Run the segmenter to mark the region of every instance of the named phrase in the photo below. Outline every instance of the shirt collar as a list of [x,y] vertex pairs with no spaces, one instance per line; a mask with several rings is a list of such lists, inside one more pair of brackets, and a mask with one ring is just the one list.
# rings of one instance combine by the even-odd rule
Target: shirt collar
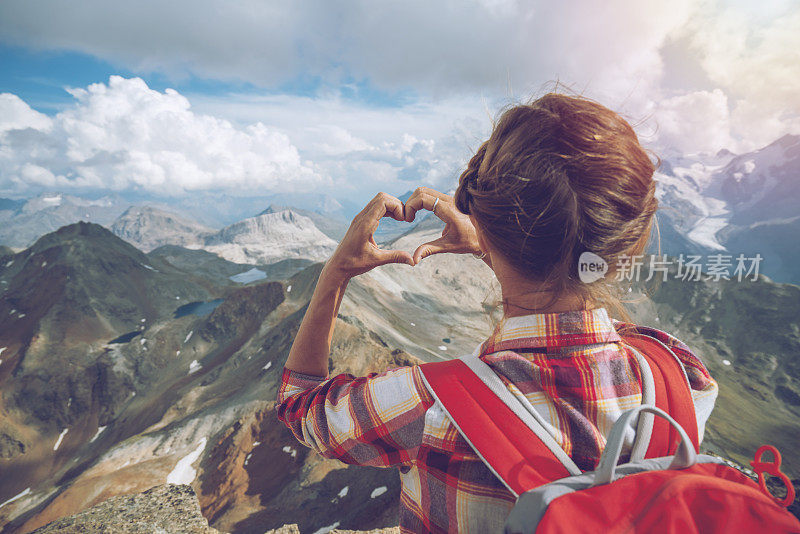
[[553,313],[542,313],[506,318],[496,327],[493,333],[481,346],[481,355],[507,350],[534,348],[558,349],[569,346],[622,341],[606,309],[601,307],[590,310],[581,310]]

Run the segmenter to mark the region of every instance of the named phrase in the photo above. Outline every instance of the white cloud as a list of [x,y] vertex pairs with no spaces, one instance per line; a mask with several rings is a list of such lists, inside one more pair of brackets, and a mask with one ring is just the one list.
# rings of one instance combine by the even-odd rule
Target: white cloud
[[0,99],[0,116],[11,116],[12,127],[6,127],[0,138],[0,189],[17,191],[38,187],[66,189],[72,188],[135,189],[169,195],[195,190],[229,189],[248,195],[253,188],[281,188],[290,190],[310,184],[324,184],[328,179],[310,164],[302,160],[298,151],[286,135],[257,122],[239,128],[226,120],[193,112],[187,99],[170,88],[163,93],[152,90],[139,78],[127,79],[112,75],[108,84],[92,84],[87,89],[71,89],[76,104],[50,119],[39,115],[15,97]]
[[20,129],[31,128],[45,131],[51,129],[51,121],[47,116],[34,110],[16,95],[9,93],[0,93],[0,133],[15,129]]
[[[26,134],[14,133],[14,142],[38,152],[35,157],[15,158],[14,183],[83,184],[112,183],[116,188],[137,187],[153,190],[172,184],[184,189],[256,186],[283,188],[304,183],[356,191],[364,184],[401,188],[406,180],[438,185],[449,182],[489,131],[485,106],[493,117],[502,100],[539,93],[544,83],[557,79],[639,122],[643,140],[655,148],[688,152],[755,149],[788,132],[800,132],[800,11],[792,0],[766,0],[757,3],[702,0],[523,1],[509,0],[366,2],[333,3],[319,0],[275,4],[252,0],[231,3],[218,0],[115,2],[99,0],[68,4],[55,0],[6,0],[0,4],[0,40],[36,49],[77,50],[139,72],[159,72],[176,81],[188,76],[230,81],[243,81],[271,89],[271,94],[186,95],[141,90],[143,101],[104,85],[77,93],[76,124],[69,123],[68,111],[54,118],[53,129],[73,139],[69,144],[40,123]],[[373,106],[341,98],[336,92],[354,84],[408,96],[409,101],[394,107]],[[314,97],[275,93],[277,87],[317,79],[320,85]],[[20,126],[36,119],[15,101]],[[680,66],[665,64],[665,47]],[[404,136],[416,138],[416,145],[404,145]],[[185,142],[173,138],[180,131],[185,132]],[[4,162],[3,180],[12,180]]]
[[505,91],[508,80],[523,93],[556,76],[582,84],[623,86],[627,93],[642,76],[658,74],[649,67],[658,62],[657,51],[666,35],[687,21],[693,1],[689,0],[651,0],[592,2],[569,0],[564,2],[507,0],[372,2],[365,0],[338,3],[316,0],[305,2],[265,3],[259,0],[243,0],[235,3],[213,0],[114,2],[95,0],[68,4],[55,0],[7,0],[0,4],[0,33],[4,41],[40,49],[69,49],[85,52],[137,71],[160,71],[172,76],[192,74],[207,78],[248,81],[270,88],[309,74],[334,85],[349,80],[367,80],[389,90],[408,88],[445,95],[476,90]]
[[[0,194],[27,194],[43,189],[137,191],[169,196],[195,191],[222,191],[235,195],[267,194],[272,191],[302,191],[331,192],[360,202],[381,189],[399,194],[420,184],[449,188],[477,144],[472,142],[488,132],[489,120],[464,119],[466,106],[445,102],[396,108],[378,108],[347,102],[335,97],[311,99],[306,97],[257,98],[249,102],[234,95],[215,100],[201,99],[203,112],[195,109],[188,98],[169,88],[164,93],[150,89],[141,79],[112,76],[108,83],[70,89],[75,104],[50,118],[33,110],[15,95],[3,95],[0,105]],[[233,106],[232,120],[215,116],[231,102],[240,101],[241,107]]]
[[[800,11],[797,4],[780,0],[766,0],[758,3],[738,2],[731,5],[717,1],[709,1],[701,4],[685,26],[679,28],[675,35],[687,43],[684,60],[696,62],[714,88],[715,102],[727,97],[726,114],[718,105],[703,119],[693,119],[689,116],[702,112],[699,108],[687,109],[689,114],[684,116],[690,124],[697,126],[704,120],[710,137],[721,141],[727,136],[720,130],[727,127],[728,144],[723,146],[740,151],[747,151],[764,145],[786,133],[800,133]],[[685,95],[697,104],[700,96],[695,93]],[[688,137],[694,137],[694,132],[687,130]]]
[[712,91],[699,91],[669,98],[657,103],[654,110],[658,128],[656,135],[658,144],[683,154],[702,152],[713,153],[724,147],[733,148],[733,140],[730,135],[730,121],[727,96],[720,90],[716,89]]
[[692,44],[708,76],[734,98],[744,98],[767,99],[790,104],[795,111],[800,111],[800,10],[796,10],[755,25],[747,10],[717,10],[702,19],[702,29],[691,24]]

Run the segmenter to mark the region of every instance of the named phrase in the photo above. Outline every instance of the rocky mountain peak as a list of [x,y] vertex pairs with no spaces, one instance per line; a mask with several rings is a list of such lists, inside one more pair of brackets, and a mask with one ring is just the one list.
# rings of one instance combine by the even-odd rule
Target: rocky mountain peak
[[336,242],[321,232],[310,218],[300,214],[291,209],[266,213],[234,223],[207,237],[203,248],[215,253],[228,260],[239,263],[271,263],[288,258],[301,258],[319,261],[327,258],[336,246]]
[[200,244],[205,236],[213,232],[214,230],[198,223],[162,209],[145,205],[138,205],[129,207],[111,226],[111,231],[119,237],[147,252],[166,244],[185,246]]

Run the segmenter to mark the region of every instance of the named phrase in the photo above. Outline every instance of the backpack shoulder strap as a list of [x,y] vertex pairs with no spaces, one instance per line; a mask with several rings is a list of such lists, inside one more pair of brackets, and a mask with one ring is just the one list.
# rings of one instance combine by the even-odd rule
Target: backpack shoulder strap
[[[581,472],[568,456],[530,413],[526,411],[490,367],[475,357],[467,363],[468,358],[421,364],[422,374],[428,388],[460,433],[490,470],[517,496],[532,488]],[[492,379],[485,373],[477,374],[471,367],[475,360],[486,366],[496,381],[491,388]],[[503,391],[509,396],[504,399],[497,395]],[[496,392],[498,382],[503,390]]]
[[[655,390],[655,405],[670,414],[686,431],[695,447],[695,451],[699,452],[698,431],[694,405],[687,377],[680,361],[663,343],[652,337],[641,334],[623,334],[623,341],[634,348],[646,359],[652,373]],[[654,423],[652,435],[646,454],[648,458],[660,457],[675,454],[680,440],[677,431],[663,419],[657,418]]]

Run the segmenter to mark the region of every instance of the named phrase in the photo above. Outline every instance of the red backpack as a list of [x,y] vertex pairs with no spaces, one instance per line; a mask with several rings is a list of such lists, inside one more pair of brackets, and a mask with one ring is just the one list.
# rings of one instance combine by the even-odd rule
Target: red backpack
[[[613,426],[596,471],[583,473],[539,422],[539,416],[527,400],[512,393],[488,365],[479,359],[477,353],[454,360],[421,365],[427,386],[466,441],[488,467],[518,499],[505,524],[505,533],[552,532],[681,532],[787,532],[800,533],[800,522],[784,508],[794,500],[794,487],[780,469],[780,454],[770,446],[761,447],[752,466],[759,475],[760,485],[719,458],[699,454],[698,431],[690,388],[681,362],[665,345],[648,335],[624,335],[624,342],[634,348],[642,373],[642,405],[624,413]],[[763,472],[780,477],[787,486],[787,498],[779,501],[767,491]],[[627,429],[635,422],[636,435],[629,463],[617,466]],[[766,447],[775,455],[775,462],[760,461]]]

